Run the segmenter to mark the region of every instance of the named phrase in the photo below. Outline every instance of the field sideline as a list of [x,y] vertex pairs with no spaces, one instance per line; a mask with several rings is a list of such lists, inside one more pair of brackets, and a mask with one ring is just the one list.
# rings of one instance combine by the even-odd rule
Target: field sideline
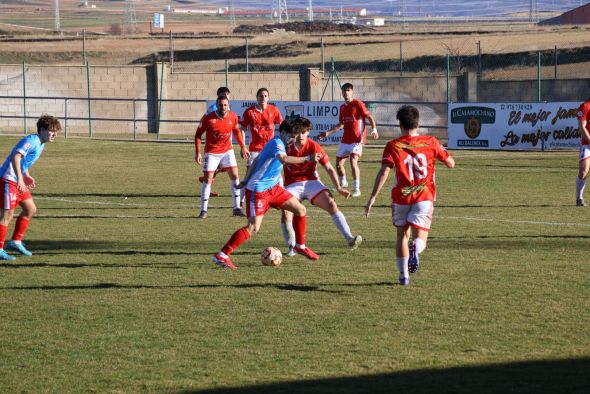
[[[233,255],[238,271],[217,270],[209,258],[245,220],[232,217],[227,177],[222,173],[213,187],[223,195],[210,201],[209,219],[198,220],[197,172],[192,144],[64,140],[49,144],[39,162],[30,170],[39,187],[33,193],[39,209],[25,239],[34,255],[0,265],[0,392],[250,392],[254,393],[289,392],[371,393],[410,390],[417,392],[589,392],[590,357],[590,269],[589,262],[590,210],[574,207],[574,178],[577,172],[576,152],[454,152],[457,169],[437,168],[438,196],[430,242],[409,288],[398,286],[394,257],[394,234],[390,219],[388,186],[383,190],[369,219],[362,215],[380,161],[381,149],[367,149],[362,162],[362,198],[338,201],[354,233],[361,233],[366,240],[357,251],[349,252],[326,212],[309,208],[307,244],[320,254],[320,261],[311,263],[301,257],[286,258],[280,268],[262,267],[258,252],[267,245],[283,247],[278,212],[273,211],[264,221],[261,231]],[[0,138],[0,153],[4,159],[18,138]]]

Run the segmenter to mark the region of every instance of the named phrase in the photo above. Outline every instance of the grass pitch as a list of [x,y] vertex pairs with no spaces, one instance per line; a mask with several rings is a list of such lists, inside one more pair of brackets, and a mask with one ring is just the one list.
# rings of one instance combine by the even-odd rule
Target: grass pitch
[[[308,245],[321,254],[319,262],[310,262],[299,256],[285,259],[279,269],[260,265],[259,251],[270,244],[284,249],[276,210],[266,217],[261,231],[234,254],[235,272],[216,269],[209,258],[245,220],[232,217],[227,176],[221,174],[213,187],[223,195],[210,201],[209,219],[198,221],[197,172],[192,144],[140,143],[61,139],[47,147],[42,158],[31,170],[39,186],[33,193],[39,209],[26,237],[34,256],[0,264],[0,392],[320,392],[341,393],[411,391],[422,392],[588,392],[590,363],[590,269],[589,262],[590,210],[574,207],[575,152],[516,153],[496,152],[454,152],[458,167],[452,171],[440,166],[437,175],[439,189],[430,241],[408,288],[397,285],[388,190],[384,188],[370,218],[363,217],[364,206],[380,163],[381,149],[367,149],[362,162],[362,198],[338,201],[354,233],[361,233],[366,240],[357,251],[349,252],[326,212],[309,208]],[[5,158],[17,138],[0,138],[0,153]]]

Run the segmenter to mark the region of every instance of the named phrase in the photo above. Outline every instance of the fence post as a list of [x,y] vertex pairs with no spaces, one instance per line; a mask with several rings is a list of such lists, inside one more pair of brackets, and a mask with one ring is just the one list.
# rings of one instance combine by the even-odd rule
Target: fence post
[[447,102],[448,104],[451,100],[450,83],[450,56],[448,53],[446,56],[446,74],[447,94]]
[[400,76],[403,76],[403,43],[400,39],[399,45],[399,49],[400,67]]
[[170,65],[171,73],[175,72],[174,71],[174,54],[173,37],[171,29],[169,32],[169,47]]
[[245,38],[245,42],[246,60],[246,71],[248,74],[249,70],[249,44],[248,37]]
[[86,64],[88,60],[87,58],[86,45],[86,31],[84,28],[83,33],[83,60],[84,64]]
[[477,44],[477,54],[478,58],[477,73],[478,79],[481,79],[482,73],[482,66],[481,47],[481,41],[478,41]]
[[160,90],[158,99],[159,101],[158,113],[157,124],[157,140],[161,139],[160,138],[161,120],[162,108],[163,98],[162,100],[164,82],[165,68],[165,63],[163,62],[161,63],[160,84]]
[[136,104],[136,100],[134,97],[132,102],[133,104],[133,140],[136,141]]
[[321,65],[322,75],[325,75],[325,67],[324,48],[324,40],[322,36],[321,38],[320,46],[321,52]]
[[26,136],[27,132],[27,111],[26,100],[27,102],[26,95],[26,68],[24,60],[22,64],[23,92],[23,119],[24,133]]
[[542,52],[538,51],[537,68],[537,82],[538,98],[538,102],[541,102],[542,98],[541,91],[541,53]]
[[554,54],[554,79],[557,79],[557,61],[558,63],[557,56],[557,45],[555,45]]
[[67,127],[68,113],[68,97],[64,98],[64,138],[67,139],[68,135]]
[[229,87],[228,80],[228,72],[229,74],[228,67],[228,61],[229,60],[225,59],[225,86],[228,87]]
[[89,133],[89,137],[93,137],[92,126],[92,119],[91,104],[91,100],[90,79],[90,69],[89,62],[86,62],[87,85],[87,91],[88,111]]

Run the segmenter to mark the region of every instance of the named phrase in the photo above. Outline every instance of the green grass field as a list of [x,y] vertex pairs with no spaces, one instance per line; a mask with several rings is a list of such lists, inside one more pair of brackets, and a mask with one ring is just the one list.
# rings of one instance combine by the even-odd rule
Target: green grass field
[[[440,166],[437,175],[439,189],[429,245],[409,288],[398,286],[394,255],[394,230],[391,225],[388,187],[382,191],[371,218],[363,217],[364,206],[380,163],[381,149],[367,149],[362,164],[362,198],[338,201],[354,233],[361,233],[366,240],[357,251],[349,252],[327,214],[310,207],[307,244],[321,255],[319,262],[310,262],[299,256],[286,258],[279,268],[262,267],[258,254],[264,246],[282,246],[278,213],[274,210],[264,221],[262,230],[233,255],[238,271],[216,269],[209,259],[245,220],[232,217],[227,178],[222,173],[214,187],[224,195],[211,199],[208,220],[198,220],[197,172],[192,144],[120,142],[60,139],[47,147],[42,158],[31,171],[38,184],[34,194],[39,210],[25,238],[34,255],[0,265],[0,392],[134,392],[369,393],[408,390],[415,392],[548,392],[581,393],[590,391],[590,267],[589,263],[590,211],[573,205],[576,152],[540,153],[454,152],[458,167],[452,171]],[[0,138],[0,154],[4,159],[17,138]]]

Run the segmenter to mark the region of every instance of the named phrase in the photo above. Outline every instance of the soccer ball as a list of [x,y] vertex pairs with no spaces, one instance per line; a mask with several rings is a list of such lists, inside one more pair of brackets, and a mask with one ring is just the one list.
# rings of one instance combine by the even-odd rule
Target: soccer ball
[[261,255],[261,261],[263,265],[272,266],[279,266],[282,262],[283,257],[281,252],[278,248],[274,247],[267,247],[262,250]]

